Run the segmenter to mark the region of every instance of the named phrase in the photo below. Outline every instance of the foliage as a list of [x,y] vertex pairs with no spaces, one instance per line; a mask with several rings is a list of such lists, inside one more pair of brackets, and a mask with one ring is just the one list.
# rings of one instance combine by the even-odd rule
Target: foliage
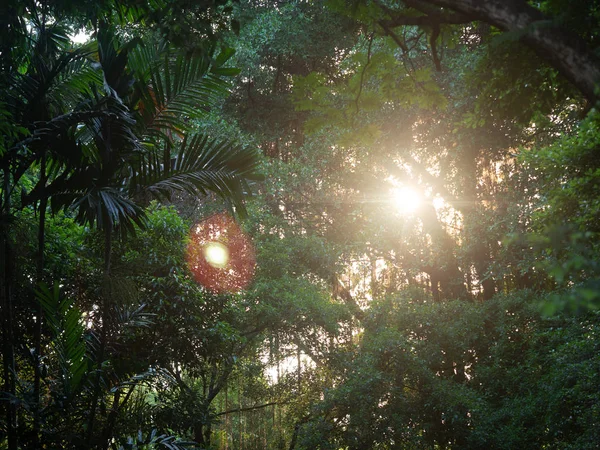
[[158,435],[154,429],[149,435],[144,438],[143,434],[140,431],[135,438],[128,437],[126,443],[118,447],[118,450],[128,450],[155,449],[165,448],[169,450],[184,450],[190,448],[189,445],[193,445],[193,443],[182,441],[172,436],[162,435]]
[[[138,386],[153,376],[152,363],[147,359],[130,364],[120,354],[122,346],[152,323],[152,312],[132,294],[137,287],[134,279],[115,275],[113,233],[118,230],[124,239],[146,225],[143,205],[151,194],[164,199],[177,190],[206,195],[209,191],[229,200],[243,210],[243,196],[248,187],[246,179],[256,177],[257,151],[226,140],[217,141],[206,137],[185,137],[201,114],[196,115],[227,92],[227,84],[221,79],[237,72],[225,66],[233,51],[225,50],[216,55],[213,45],[196,48],[193,54],[174,49],[170,43],[143,32],[125,42],[119,38],[110,16],[94,17],[95,42],[74,49],[68,36],[72,24],[62,15],[65,5],[25,5],[21,31],[30,38],[22,53],[11,55],[19,65],[7,64],[8,76],[3,78],[2,114],[11,121],[3,142],[2,233],[2,272],[3,364],[5,426],[9,449],[17,448],[17,438],[25,448],[38,448],[42,440],[62,448],[107,448],[114,435],[118,417]],[[97,253],[84,264],[92,269],[91,276],[82,276],[77,267],[72,273],[50,263],[47,250],[48,213],[72,215],[79,224],[103,231],[104,241],[83,242]],[[15,276],[14,233],[11,216],[38,210],[37,245],[26,243],[35,249],[23,276]],[[58,292],[42,288],[44,279],[59,280],[73,295],[69,301],[59,301]],[[30,301],[31,291],[39,289],[39,303]],[[16,307],[15,295],[28,300],[23,307]],[[133,16],[149,13],[129,10]],[[12,193],[21,191],[20,200]],[[66,244],[59,253],[72,247]],[[172,439],[160,439],[168,444]]]
[[[439,305],[415,302],[401,294],[373,305],[356,351],[348,356],[343,382],[326,392],[324,401],[316,406],[313,419],[302,428],[301,448],[332,448],[356,445],[362,448],[386,448],[398,445],[408,448],[426,448],[436,445],[447,448],[507,448],[554,445],[558,440],[571,449],[594,442],[594,430],[586,425],[597,420],[597,401],[593,387],[597,382],[598,359],[594,350],[597,319],[594,315],[579,320],[543,319],[536,314],[528,296],[497,298],[481,305],[452,302]],[[591,409],[568,418],[563,417],[572,410],[556,407],[568,401],[573,405],[590,400]]]
[[[2,329],[0,448],[246,448],[250,449],[429,448],[594,448],[599,440],[598,231],[598,116],[592,84],[597,74],[598,2],[543,2],[349,1],[306,2],[153,0],[147,3],[100,1],[15,2],[14,8],[0,7],[3,24],[0,31],[0,313]],[[225,230],[227,208],[240,222],[234,226],[249,256],[244,272],[255,277],[226,290],[205,282],[237,277],[235,263],[199,263],[211,238],[237,249]],[[89,43],[75,46],[69,37],[79,29],[89,32]],[[503,6],[508,23],[500,23],[492,5]]]

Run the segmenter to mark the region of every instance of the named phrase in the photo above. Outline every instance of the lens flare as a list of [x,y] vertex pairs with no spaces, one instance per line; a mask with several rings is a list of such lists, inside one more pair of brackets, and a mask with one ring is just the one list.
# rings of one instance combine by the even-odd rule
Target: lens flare
[[254,274],[255,264],[254,250],[249,238],[242,231],[232,217],[227,214],[217,214],[195,225],[190,232],[190,240],[187,250],[187,259],[188,265],[196,281],[214,293],[233,293],[245,289],[250,283]]
[[204,256],[208,264],[215,268],[222,269],[226,267],[229,261],[229,251],[227,247],[219,242],[208,242],[203,248]]

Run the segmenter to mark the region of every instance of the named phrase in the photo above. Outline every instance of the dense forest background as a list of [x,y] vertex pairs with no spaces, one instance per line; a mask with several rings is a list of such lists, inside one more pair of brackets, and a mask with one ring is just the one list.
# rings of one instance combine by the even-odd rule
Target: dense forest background
[[314,0],[119,0],[16,0],[0,5],[0,309],[2,332],[0,449],[597,449],[600,441],[600,145],[600,2],[593,0]]

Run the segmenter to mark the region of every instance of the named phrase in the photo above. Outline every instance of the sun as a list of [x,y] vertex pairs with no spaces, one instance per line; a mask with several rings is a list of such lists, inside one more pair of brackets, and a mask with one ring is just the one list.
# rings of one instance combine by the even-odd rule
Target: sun
[[393,201],[398,211],[403,214],[409,214],[413,213],[418,209],[422,202],[420,194],[412,188],[404,186],[405,187],[399,187],[392,189],[392,195]]

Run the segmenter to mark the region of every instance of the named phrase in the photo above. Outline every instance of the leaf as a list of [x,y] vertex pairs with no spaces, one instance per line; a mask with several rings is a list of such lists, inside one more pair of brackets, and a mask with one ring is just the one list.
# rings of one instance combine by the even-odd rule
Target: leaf
[[227,47],[223,48],[219,55],[217,56],[213,65],[213,68],[219,68],[223,66],[235,53],[235,49]]
[[81,196],[73,203],[73,208],[78,211],[77,218],[79,222],[83,224],[96,225],[98,228],[103,229],[108,226],[113,228],[119,226],[130,232],[134,232],[134,225],[144,228],[145,215],[142,209],[131,200],[127,198],[117,189],[108,187],[100,188],[93,187],[83,192]]

